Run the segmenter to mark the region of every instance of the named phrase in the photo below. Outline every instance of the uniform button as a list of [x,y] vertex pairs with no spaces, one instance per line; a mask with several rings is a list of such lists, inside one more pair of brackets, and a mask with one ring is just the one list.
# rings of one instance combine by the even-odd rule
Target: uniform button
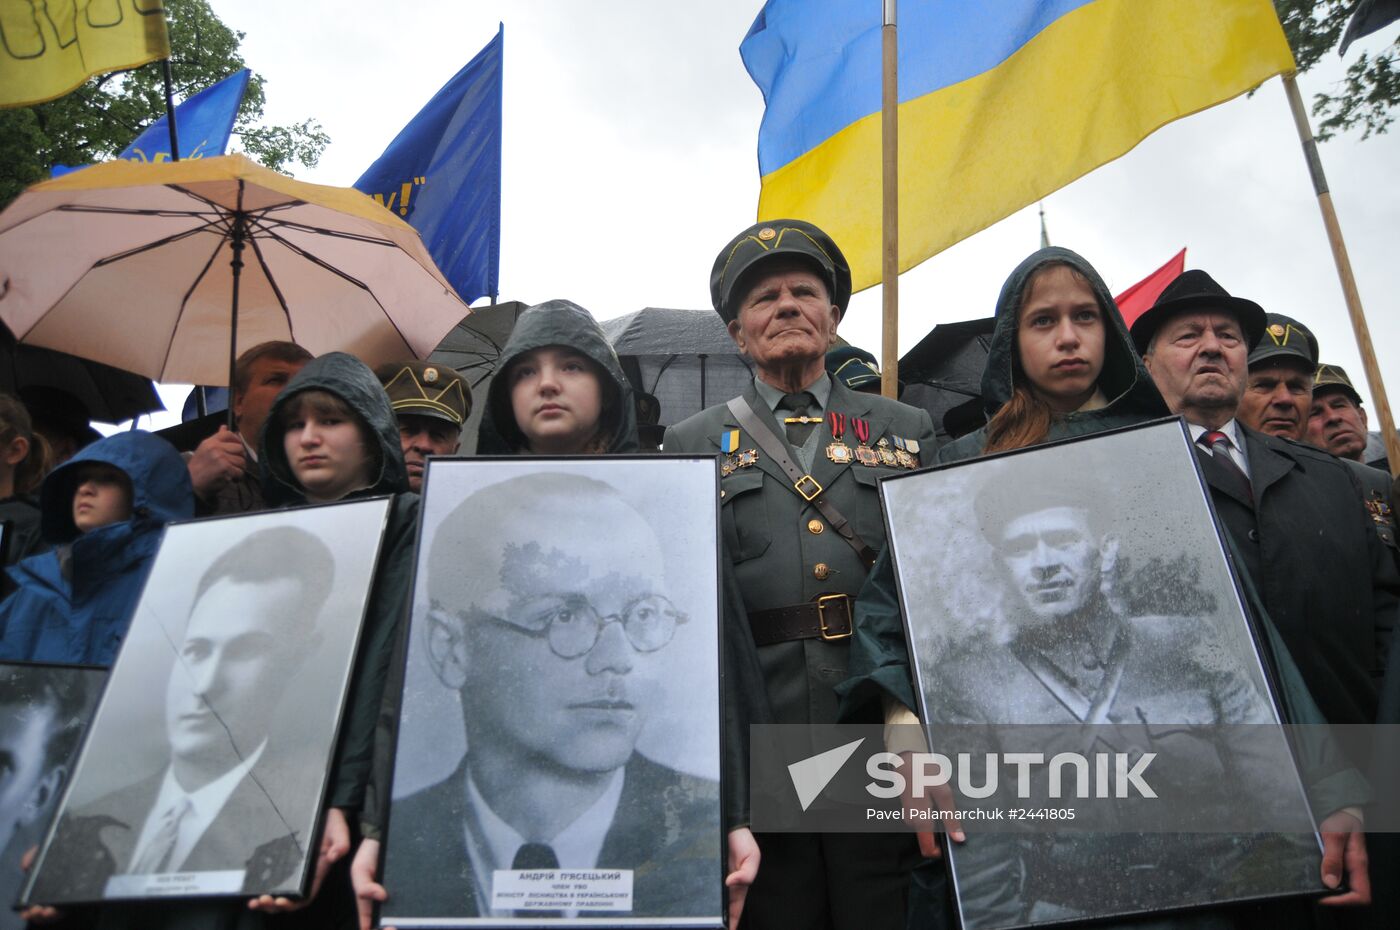
[[725,496],[725,492],[722,488],[719,495],[722,500]]
[[808,522],[807,527],[808,531],[814,535],[818,535],[824,532],[825,527],[821,520],[813,519]]
[[1249,540],[1253,542],[1258,543],[1261,538],[1257,529],[1250,529],[1247,535]]
[[818,580],[823,580],[827,579],[830,573],[829,566],[825,563],[816,563],[813,569],[813,576]]

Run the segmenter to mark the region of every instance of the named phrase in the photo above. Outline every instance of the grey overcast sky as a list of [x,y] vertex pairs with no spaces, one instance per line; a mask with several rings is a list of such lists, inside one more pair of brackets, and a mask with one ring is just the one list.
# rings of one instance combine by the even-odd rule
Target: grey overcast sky
[[[417,4],[266,0],[210,0],[223,22],[245,34],[242,49],[248,64],[267,79],[268,121],[318,119],[333,139],[317,168],[296,170],[303,180],[350,186],[431,95],[505,25],[504,134],[501,299],[571,298],[605,319],[646,306],[709,307],[707,276],[714,255],[729,237],[754,220],[759,184],[755,147],[763,100],[742,66],[737,47],[762,4],[757,0],[421,0]],[[1305,321],[1318,335],[1324,360],[1343,365],[1369,398],[1327,241],[1279,79],[1274,78],[1255,93],[1165,127],[1128,154],[1045,199],[1050,239],[1084,254],[1118,292],[1187,247],[1187,266],[1206,269],[1230,292]],[[1388,388],[1400,405],[1400,175],[1400,133],[1360,141],[1354,134],[1322,145],[1322,153]],[[900,347],[905,352],[935,324],[991,315],[1004,276],[1038,244],[1038,218],[1033,205],[902,275]],[[879,287],[855,295],[840,333],[879,354]],[[1307,98],[1340,79],[1344,64],[1335,55],[1300,82]],[[1399,24],[1353,46],[1349,57],[1390,42]]]

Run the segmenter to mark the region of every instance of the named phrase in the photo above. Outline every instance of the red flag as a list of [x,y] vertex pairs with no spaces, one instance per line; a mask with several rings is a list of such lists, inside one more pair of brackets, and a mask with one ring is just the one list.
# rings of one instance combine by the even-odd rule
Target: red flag
[[1134,321],[1145,311],[1152,306],[1168,284],[1183,272],[1186,250],[1185,247],[1161,267],[1117,296],[1115,300],[1126,325],[1130,328]]

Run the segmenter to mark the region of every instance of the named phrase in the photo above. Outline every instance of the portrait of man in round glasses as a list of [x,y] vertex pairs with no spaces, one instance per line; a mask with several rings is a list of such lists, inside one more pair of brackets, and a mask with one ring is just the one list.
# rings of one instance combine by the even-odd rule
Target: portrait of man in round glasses
[[[633,869],[633,914],[653,916],[706,913],[718,899],[718,848],[706,832],[718,837],[717,784],[651,760],[636,749],[648,713],[661,700],[665,673],[675,659],[666,650],[689,617],[668,592],[662,546],[654,526],[610,485],[579,475],[535,472],[476,490],[447,514],[432,535],[423,568],[429,605],[412,632],[439,682],[460,694],[467,750],[451,777],[392,803],[388,847],[393,914],[528,916],[491,903],[492,881],[501,869]],[[395,843],[401,856],[409,842],[432,868],[394,870]],[[574,908],[543,916],[590,916],[590,911]],[[463,873],[457,879],[442,875],[444,862]]]

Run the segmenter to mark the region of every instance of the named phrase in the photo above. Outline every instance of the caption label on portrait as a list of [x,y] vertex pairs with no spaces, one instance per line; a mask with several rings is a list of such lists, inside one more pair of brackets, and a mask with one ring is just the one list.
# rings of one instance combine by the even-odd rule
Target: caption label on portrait
[[632,911],[633,870],[612,869],[584,870],[559,869],[555,870],[495,870],[492,884],[492,910],[585,910]]

